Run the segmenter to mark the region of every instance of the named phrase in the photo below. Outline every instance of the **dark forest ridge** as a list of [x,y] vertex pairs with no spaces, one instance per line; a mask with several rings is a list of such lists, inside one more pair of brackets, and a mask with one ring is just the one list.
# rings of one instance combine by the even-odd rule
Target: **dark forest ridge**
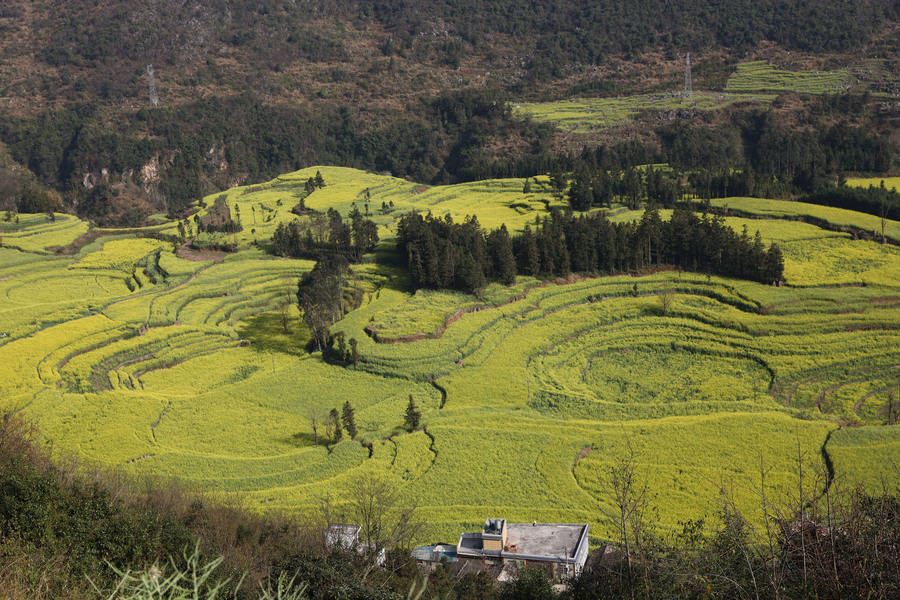
[[[551,73],[568,62],[597,64],[613,53],[641,53],[659,47],[698,51],[717,47],[747,49],[764,40],[778,42],[790,49],[815,52],[852,50],[866,43],[890,20],[897,17],[898,3],[894,0],[871,0],[860,2],[761,0],[643,0],[637,3],[620,0],[581,1],[497,0],[487,3],[462,0],[441,1],[378,0],[362,3],[339,0],[321,0],[299,3],[276,0],[221,0],[201,3],[166,0],[138,4],[113,0],[54,2],[46,0],[34,3],[33,24],[43,33],[54,33],[37,50],[42,60],[52,64],[134,61],[174,64],[188,62],[198,55],[219,53],[223,46],[246,48],[252,59],[286,64],[299,59],[318,61],[352,61],[352,50],[343,38],[353,31],[385,33],[383,53],[422,52],[421,46],[452,63],[493,42],[489,38],[498,34],[509,37],[504,46],[541,51],[528,68]],[[2,17],[14,21],[30,11],[20,2],[6,2]]]

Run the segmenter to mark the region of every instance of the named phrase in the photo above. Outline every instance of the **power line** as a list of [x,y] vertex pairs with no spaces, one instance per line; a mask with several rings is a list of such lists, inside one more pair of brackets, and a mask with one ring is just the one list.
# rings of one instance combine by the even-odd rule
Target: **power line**
[[685,100],[692,101],[693,99],[692,84],[691,65],[690,54],[688,51],[686,59],[685,81],[684,98]]
[[154,77],[154,73],[152,64],[147,64],[146,69],[149,79],[149,97],[151,106],[156,107],[159,101]]

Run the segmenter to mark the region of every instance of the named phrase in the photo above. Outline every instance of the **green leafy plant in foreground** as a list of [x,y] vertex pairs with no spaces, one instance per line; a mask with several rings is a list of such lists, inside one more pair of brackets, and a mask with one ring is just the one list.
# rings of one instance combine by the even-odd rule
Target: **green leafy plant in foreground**
[[[119,582],[110,594],[93,587],[97,592],[110,600],[212,600],[225,597],[231,578],[217,579],[213,575],[224,560],[221,556],[201,565],[199,543],[191,550],[184,550],[185,568],[180,570],[174,560],[170,560],[172,572],[166,576],[162,569],[155,564],[144,571],[136,572],[130,570],[122,571],[110,565],[119,578]],[[262,588],[259,596],[260,600],[299,600],[305,597],[306,583],[296,583],[294,579],[288,580],[283,573],[278,579],[274,588]],[[235,588],[235,595],[241,584],[243,577]]]

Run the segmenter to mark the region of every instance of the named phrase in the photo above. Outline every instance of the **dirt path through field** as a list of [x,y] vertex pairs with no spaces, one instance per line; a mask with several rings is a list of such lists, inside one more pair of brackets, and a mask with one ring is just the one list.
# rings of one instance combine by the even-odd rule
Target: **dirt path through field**
[[180,258],[193,261],[201,262],[210,261],[218,263],[223,261],[229,253],[221,251],[207,250],[199,250],[191,248],[188,243],[177,246],[176,255]]

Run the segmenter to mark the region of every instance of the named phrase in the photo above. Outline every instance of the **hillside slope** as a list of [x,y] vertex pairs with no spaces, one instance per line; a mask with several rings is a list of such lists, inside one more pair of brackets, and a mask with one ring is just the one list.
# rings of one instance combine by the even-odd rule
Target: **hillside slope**
[[[509,100],[566,98],[572,93],[644,93],[681,87],[684,52],[693,51],[697,87],[721,91],[737,57],[776,58],[781,66],[802,69],[859,64],[858,77],[891,80],[897,70],[897,1],[879,0],[849,5],[818,0],[801,3],[732,1],[558,3],[374,2],[363,5],[336,0],[303,3],[235,0],[206,3],[163,0],[137,4],[115,0],[66,2],[7,0],[0,11],[0,136],[15,162],[64,195],[66,207],[98,221],[125,223],[123,205],[173,212],[205,194],[239,184],[262,181],[311,164],[341,164],[428,182],[448,182],[474,179],[478,165],[514,161],[559,149],[574,151],[603,139],[579,140],[519,121],[495,107]],[[609,139],[655,136],[653,119],[610,132]],[[150,106],[148,63],[153,65],[159,107]],[[802,117],[809,103],[792,101],[777,108]],[[702,113],[680,116],[703,125]],[[0,198],[5,205],[23,186]],[[876,118],[867,115],[865,125],[878,126]],[[495,90],[474,98],[472,90]]]
[[[219,194],[246,228],[228,236],[240,249],[224,258],[210,253],[197,262],[175,255],[170,243],[115,230],[67,257],[46,250],[78,237],[84,228],[77,220],[27,216],[0,248],[0,293],[9,300],[0,310],[1,408],[37,418],[48,441],[135,472],[173,475],[222,492],[238,492],[253,505],[306,513],[327,494],[341,500],[355,476],[376,473],[390,480],[402,498],[416,503],[429,523],[428,539],[451,539],[492,513],[520,521],[589,522],[598,539],[613,535],[596,506],[612,507],[600,479],[630,443],[653,492],[659,527],[671,533],[686,519],[712,518],[723,482],[735,481],[734,503],[749,512],[759,499],[745,484],[757,481],[761,460],[773,495],[790,493],[799,461],[825,476],[809,484],[820,490],[834,476],[876,489],[880,476],[895,485],[900,439],[895,413],[896,368],[900,338],[900,251],[895,247],[797,221],[727,217],[724,222],[735,231],[759,229],[762,242],[783,247],[787,285],[779,287],[706,274],[671,271],[542,281],[522,276],[511,286],[492,284],[479,297],[446,291],[409,289],[408,273],[385,256],[357,265],[348,281],[360,306],[330,328],[357,342],[358,364],[330,361],[303,349],[309,334],[292,308],[296,278],[314,267],[312,261],[280,259],[259,250],[280,222],[295,218],[291,211],[306,180],[320,170],[327,185],[305,197],[308,209],[346,214],[367,201],[381,238],[390,246],[399,213],[414,210],[459,219],[473,213],[489,228],[504,223],[515,233],[557,205],[543,177],[526,196],[521,178],[432,187],[346,168],[316,167]],[[356,409],[357,439],[313,429],[309,416],[340,409],[347,401]],[[746,215],[794,217],[797,203],[728,199]],[[875,217],[805,205],[826,224],[867,226]],[[409,433],[401,424],[410,396],[422,412],[421,429]],[[610,219],[638,223],[644,211],[617,206]],[[660,297],[668,292],[671,303],[661,310]],[[176,233],[175,223],[165,223],[163,233]],[[900,224],[887,221],[892,235]]]

